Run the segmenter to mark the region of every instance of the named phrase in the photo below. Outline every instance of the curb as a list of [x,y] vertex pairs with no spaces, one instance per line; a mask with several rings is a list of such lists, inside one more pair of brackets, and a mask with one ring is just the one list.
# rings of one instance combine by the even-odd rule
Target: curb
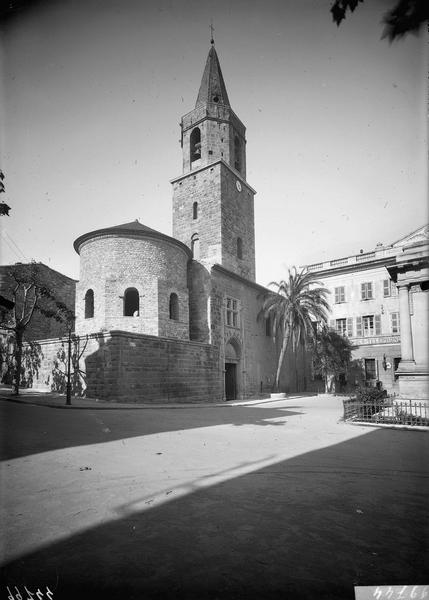
[[425,426],[421,426],[415,425],[416,426],[398,424],[370,423],[366,422],[352,421],[342,421],[346,424],[349,425],[369,427],[373,427],[389,429],[402,430],[412,431],[429,432],[429,427]]
[[65,399],[63,404],[48,402],[26,399],[16,398],[0,395],[0,400],[21,404],[58,409],[75,410],[130,410],[153,409],[168,409],[195,408],[218,407],[232,406],[228,404],[209,403],[205,404],[147,404],[138,403],[131,405],[127,403],[102,403],[91,405],[72,404],[70,405],[65,404]]
[[[169,409],[186,409],[209,408],[232,408],[257,405],[268,403],[279,402],[278,398],[275,400],[270,398],[266,399],[242,401],[207,403],[183,403],[159,404],[137,403],[130,405],[130,403],[109,403],[105,402],[96,404],[87,405],[73,404],[69,405],[65,404],[65,396],[64,399],[64,404],[60,404],[36,399],[18,398],[0,394],[0,400],[22,404],[58,409],[75,410],[116,410]],[[297,400],[296,396],[289,398],[283,398],[282,401],[287,400]],[[98,402],[93,400],[91,402]]]

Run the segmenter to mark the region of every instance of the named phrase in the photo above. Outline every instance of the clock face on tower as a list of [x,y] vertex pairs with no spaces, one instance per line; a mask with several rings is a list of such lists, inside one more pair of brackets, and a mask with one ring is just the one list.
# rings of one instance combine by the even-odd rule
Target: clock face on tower
[[241,192],[242,188],[241,184],[239,180],[237,180],[236,183],[236,187],[239,192]]

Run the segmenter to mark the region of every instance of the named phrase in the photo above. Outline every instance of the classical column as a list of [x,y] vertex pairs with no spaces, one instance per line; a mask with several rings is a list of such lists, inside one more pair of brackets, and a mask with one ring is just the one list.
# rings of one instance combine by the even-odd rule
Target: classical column
[[400,326],[401,348],[401,363],[408,362],[414,362],[414,358],[412,338],[411,321],[409,302],[409,285],[398,284],[399,296]]

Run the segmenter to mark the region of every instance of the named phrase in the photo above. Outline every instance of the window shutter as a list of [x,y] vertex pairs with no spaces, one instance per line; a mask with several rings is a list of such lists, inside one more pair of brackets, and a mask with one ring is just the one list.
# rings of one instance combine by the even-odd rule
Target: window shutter
[[368,282],[368,292],[367,297],[368,299],[372,299],[373,297],[373,289],[372,282]]
[[336,323],[335,319],[331,319],[330,322],[330,328],[335,330],[336,328]]
[[374,319],[375,323],[375,335],[381,335],[381,316],[380,314],[376,314]]
[[340,302],[339,293],[339,288],[335,288],[335,303],[339,303]]
[[365,299],[366,295],[365,294],[365,285],[363,282],[361,285],[361,299]]
[[362,337],[362,317],[356,317],[356,333],[357,337]]
[[388,297],[391,295],[390,286],[390,280],[388,279],[384,280],[383,281],[383,293],[384,297]]
[[353,318],[349,317],[351,318],[347,318],[347,334],[349,337],[353,337]]

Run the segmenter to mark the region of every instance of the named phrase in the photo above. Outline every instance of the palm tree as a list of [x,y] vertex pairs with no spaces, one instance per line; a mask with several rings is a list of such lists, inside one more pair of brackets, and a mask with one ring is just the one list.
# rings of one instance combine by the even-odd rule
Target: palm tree
[[275,343],[278,338],[282,342],[277,367],[274,389],[278,391],[281,368],[289,345],[295,353],[300,344],[305,344],[314,337],[314,322],[326,323],[330,308],[326,298],[329,292],[326,288],[322,287],[322,283],[315,278],[314,274],[304,270],[299,273],[294,266],[292,270],[288,269],[288,279],[270,283],[274,290],[267,293],[264,299],[261,313],[269,323],[271,334]]

